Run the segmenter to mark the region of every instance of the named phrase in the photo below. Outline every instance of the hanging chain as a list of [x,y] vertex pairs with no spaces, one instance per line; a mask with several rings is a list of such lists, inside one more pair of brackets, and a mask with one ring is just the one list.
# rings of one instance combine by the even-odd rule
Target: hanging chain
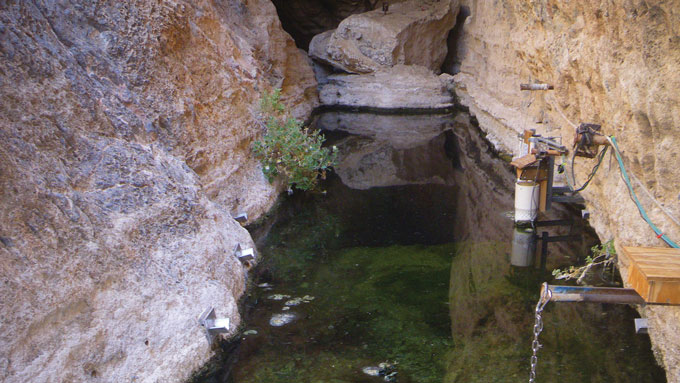
[[541,290],[541,295],[535,309],[535,323],[533,329],[533,333],[534,337],[531,346],[533,353],[530,360],[531,366],[529,381],[529,383],[535,383],[536,375],[536,368],[538,360],[537,355],[538,350],[543,346],[538,342],[538,338],[543,329],[542,312],[545,306],[550,300],[552,296],[552,291],[549,290],[547,282],[544,282]]

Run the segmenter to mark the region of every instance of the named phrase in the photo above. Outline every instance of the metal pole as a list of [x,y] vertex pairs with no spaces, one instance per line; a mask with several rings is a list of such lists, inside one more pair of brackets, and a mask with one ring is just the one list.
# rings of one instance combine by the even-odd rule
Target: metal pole
[[621,288],[595,287],[569,286],[549,285],[544,285],[541,290],[542,295],[546,287],[552,293],[550,301],[559,302],[584,302],[601,303],[624,304],[646,304],[645,300],[633,289]]
[[539,90],[554,90],[554,85],[535,83],[537,84],[520,84],[520,90],[528,90],[532,91]]
[[540,266],[540,270],[545,270],[546,268],[547,257],[548,247],[548,232],[543,231],[545,232],[542,232],[541,242],[541,251]]
[[574,222],[573,220],[569,219],[564,219],[560,220],[554,220],[536,221],[535,224],[536,227],[549,226],[572,226]]
[[553,190],[554,170],[555,162],[554,157],[550,156],[548,159],[548,179],[547,183],[546,204],[546,210],[550,210],[551,208],[553,194]]
[[547,242],[563,242],[574,241],[578,241],[581,239],[581,235],[564,235],[562,236],[557,236],[547,237]]

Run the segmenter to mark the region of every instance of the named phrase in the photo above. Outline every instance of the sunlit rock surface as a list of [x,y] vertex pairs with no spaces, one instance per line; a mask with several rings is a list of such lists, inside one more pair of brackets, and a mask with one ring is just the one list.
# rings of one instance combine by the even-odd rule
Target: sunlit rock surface
[[[554,2],[529,2],[516,0],[499,3],[465,0],[461,2],[469,16],[451,44],[457,47],[446,70],[456,71],[457,93],[462,103],[468,106],[492,141],[509,152],[516,147],[516,135],[524,129],[535,128],[541,134],[561,137],[566,144],[572,142],[574,126],[582,122],[603,124],[603,133],[616,136],[638,195],[653,221],[673,240],[680,240],[680,211],[680,169],[677,165],[680,159],[680,95],[680,39],[676,25],[680,25],[680,1],[651,4],[643,1],[608,3],[584,1]],[[615,239],[617,245],[665,246],[643,220],[629,197],[615,161],[607,159],[588,189],[583,192],[593,225],[602,240]],[[669,383],[680,381],[680,307],[647,307],[642,313],[649,317],[651,340],[667,371]],[[548,92],[519,92],[519,83],[543,82],[555,85],[555,90]],[[591,160],[576,160],[577,180],[585,180],[593,164]],[[626,261],[621,259],[622,273],[626,280]],[[663,212],[662,208],[668,211],[674,218]]]
[[424,1],[413,0],[390,5],[387,13],[379,10],[353,15],[343,20],[335,30],[315,36],[310,45],[309,54],[314,58],[351,73],[367,73],[399,64],[420,65],[438,72],[447,54],[446,40],[449,32],[454,26],[458,9],[458,0]]
[[415,65],[399,65],[368,74],[359,75],[339,74],[328,76],[326,83],[321,86],[320,93],[320,100],[323,105],[334,106],[347,106],[392,109],[440,109],[449,108],[454,105],[452,76],[445,74],[437,76],[430,70],[424,67]]
[[257,115],[260,92],[275,87],[283,87],[283,98],[297,116],[305,116],[316,101],[316,86],[308,59],[281,29],[273,6],[269,1],[177,2],[118,1],[10,2],[0,6],[0,288],[0,379],[4,382],[91,381],[114,382],[183,382],[212,355],[197,316],[213,305],[218,316],[231,318],[233,334],[240,322],[236,303],[245,288],[245,269],[232,255],[235,244],[253,246],[249,235],[230,215],[245,210],[254,219],[270,206],[278,190],[265,180],[249,153],[252,140],[262,131]]

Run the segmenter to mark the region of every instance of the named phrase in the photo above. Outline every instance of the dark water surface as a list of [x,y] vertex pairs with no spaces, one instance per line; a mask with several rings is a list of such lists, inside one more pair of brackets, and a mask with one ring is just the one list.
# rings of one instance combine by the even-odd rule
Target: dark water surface
[[[497,159],[465,116],[435,116],[431,120],[403,121],[396,117],[350,116],[324,116],[319,123],[322,127],[352,131],[352,136],[329,134],[342,153],[336,174],[323,183],[324,194],[296,194],[284,200],[260,250],[261,258],[246,305],[246,322],[240,344],[231,352],[230,367],[197,381],[245,383],[307,382],[314,383],[385,382],[385,377],[366,375],[361,369],[385,363],[392,365],[397,382],[528,382],[533,307],[537,299],[540,282],[550,280],[550,272],[510,266],[509,259],[512,223],[503,213],[512,209],[512,174],[506,164]],[[665,382],[664,373],[654,362],[647,336],[633,334],[634,310],[621,306],[549,304],[544,315],[546,323],[541,339],[545,346],[539,353],[538,382]],[[292,314],[296,319],[277,328],[269,323],[275,314]],[[561,255],[582,256],[583,242],[558,249]],[[387,137],[390,124],[405,133],[396,139]],[[421,134],[411,134],[414,126],[424,126]],[[361,124],[371,124],[363,135]],[[551,260],[556,268],[561,260]]]

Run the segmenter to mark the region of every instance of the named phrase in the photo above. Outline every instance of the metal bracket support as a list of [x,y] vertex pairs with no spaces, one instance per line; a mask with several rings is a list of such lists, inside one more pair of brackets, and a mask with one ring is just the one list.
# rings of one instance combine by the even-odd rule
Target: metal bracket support
[[648,334],[648,322],[647,318],[635,318],[634,321],[636,334]]
[[246,223],[248,219],[248,217],[247,213],[243,212],[242,212],[233,217],[236,221],[242,224]]
[[199,324],[205,328],[206,337],[207,337],[209,344],[212,344],[216,336],[221,333],[227,333],[229,330],[230,322],[230,318],[216,318],[215,312],[213,307],[210,307],[204,311],[199,318]]
[[254,250],[253,248],[249,248],[243,249],[240,244],[237,244],[234,251],[235,256],[239,259],[242,263],[247,264],[251,261],[255,259],[255,255]]

